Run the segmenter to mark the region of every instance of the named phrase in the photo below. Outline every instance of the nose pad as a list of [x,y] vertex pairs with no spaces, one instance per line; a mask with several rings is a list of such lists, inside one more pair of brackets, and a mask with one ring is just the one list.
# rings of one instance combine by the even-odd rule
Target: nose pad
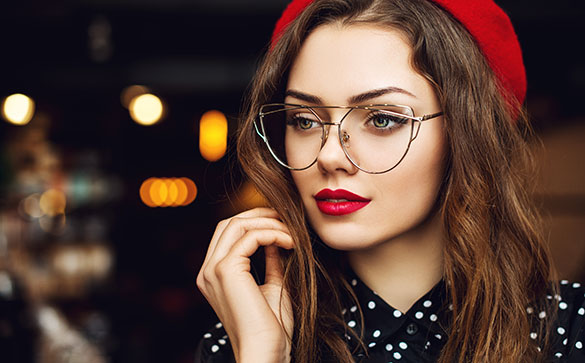
[[342,130],[341,133],[341,139],[342,145],[346,147],[349,146],[350,135],[344,130]]
[[344,149],[349,141],[349,134],[341,129],[341,138],[337,137],[329,138],[329,134],[331,130],[331,127],[335,126],[340,127],[340,124],[330,124],[325,130],[324,137],[317,161],[318,165],[321,170],[326,170],[330,171],[337,170],[344,170],[351,174],[355,173],[357,169],[348,157]]

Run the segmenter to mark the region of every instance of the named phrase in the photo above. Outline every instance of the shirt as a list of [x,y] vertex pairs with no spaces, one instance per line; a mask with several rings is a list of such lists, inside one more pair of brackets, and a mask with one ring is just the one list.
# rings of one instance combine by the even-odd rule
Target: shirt
[[[451,311],[445,291],[445,283],[443,279],[421,298],[405,313],[390,306],[356,276],[351,275],[349,281],[358,299],[364,318],[364,330],[363,341],[369,352],[357,351],[354,355],[355,362],[382,362],[405,363],[436,362],[442,348],[448,338],[446,333]],[[547,295],[547,299],[558,301],[558,314],[554,327],[551,362],[578,363],[585,363],[585,290],[578,282],[572,283],[563,279],[560,283],[560,293],[555,296]],[[217,323],[214,328],[204,335],[197,350],[195,363],[222,363],[235,362],[229,340],[221,323]],[[359,312],[357,306],[349,304],[343,311],[344,320],[349,328],[354,329],[359,336]],[[539,319],[547,319],[546,314],[527,307],[527,314],[538,314]],[[350,348],[356,346],[350,335],[345,335]],[[537,340],[537,333],[532,332],[530,338]]]

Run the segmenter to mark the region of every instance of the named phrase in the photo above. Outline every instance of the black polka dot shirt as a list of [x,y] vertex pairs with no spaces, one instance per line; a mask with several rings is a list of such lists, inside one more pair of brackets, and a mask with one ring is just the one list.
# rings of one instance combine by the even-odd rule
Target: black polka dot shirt
[[[446,329],[451,307],[447,304],[444,281],[441,281],[422,297],[405,313],[390,306],[356,277],[352,276],[349,281],[359,301],[364,318],[364,342],[367,347],[367,353],[359,350],[353,355],[356,362],[415,363],[436,361],[447,338]],[[547,298],[558,301],[558,317],[554,327],[556,331],[550,362],[585,363],[585,289],[578,283],[572,283],[562,280],[560,294],[555,296],[548,295]],[[195,363],[214,363],[235,362],[229,341],[222,324],[218,323],[212,330],[205,334],[198,347]],[[358,306],[352,305],[343,309],[343,317],[348,327],[355,330],[358,335],[360,330]],[[537,314],[539,319],[546,319],[546,313],[527,307],[527,314]],[[354,348],[357,344],[351,336],[345,335],[349,347]],[[537,332],[533,332],[529,335],[533,340],[538,340]]]

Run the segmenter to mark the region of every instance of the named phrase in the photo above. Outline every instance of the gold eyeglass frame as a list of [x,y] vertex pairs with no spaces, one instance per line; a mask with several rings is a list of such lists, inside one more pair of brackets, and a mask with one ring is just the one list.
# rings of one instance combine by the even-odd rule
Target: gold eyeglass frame
[[[382,174],[390,171],[398,166],[402,161],[408,152],[411,144],[416,138],[420,129],[420,123],[437,117],[443,115],[443,111],[435,113],[419,116],[414,116],[414,110],[409,106],[389,104],[376,104],[352,106],[341,106],[337,105],[329,106],[310,106],[298,104],[282,103],[270,103],[261,106],[257,117],[254,120],[254,127],[256,132],[263,140],[274,159],[282,166],[290,170],[301,171],[307,169],[316,163],[319,156],[318,152],[315,158],[308,166],[301,168],[294,168],[282,162],[272,149],[266,136],[266,132],[263,121],[264,117],[272,113],[281,112],[285,109],[305,109],[311,112],[317,119],[322,131],[321,144],[319,149],[319,153],[325,144],[329,134],[330,127],[324,126],[338,126],[338,135],[340,144],[345,155],[352,164],[360,170],[369,174]],[[409,141],[405,151],[396,164],[390,168],[383,171],[375,172],[366,170],[361,167],[352,159],[347,150],[345,144],[350,136],[346,134],[342,136],[341,124],[350,113],[356,109],[379,111],[399,117],[407,118],[412,120]],[[342,117],[339,122],[325,122],[313,109],[345,109],[349,110]],[[413,116],[382,109],[379,107],[402,107],[410,110]],[[283,107],[273,111],[263,112],[266,107]],[[257,120],[259,120],[261,128],[258,127]],[[415,132],[415,123],[417,126]]]

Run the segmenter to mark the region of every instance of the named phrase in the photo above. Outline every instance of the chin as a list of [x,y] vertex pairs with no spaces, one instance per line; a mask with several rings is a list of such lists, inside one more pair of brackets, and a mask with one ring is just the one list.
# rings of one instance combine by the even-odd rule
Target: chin
[[374,247],[393,238],[390,236],[384,236],[384,238],[377,238],[374,236],[367,236],[364,232],[364,226],[356,225],[344,226],[320,226],[320,228],[314,228],[314,230],[322,242],[330,248],[341,251],[351,251],[362,250]]

